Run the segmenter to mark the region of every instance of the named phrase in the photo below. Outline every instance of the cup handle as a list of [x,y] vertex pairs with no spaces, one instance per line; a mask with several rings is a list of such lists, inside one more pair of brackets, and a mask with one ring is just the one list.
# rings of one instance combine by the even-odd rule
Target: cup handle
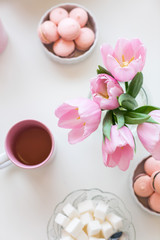
[[8,166],[12,163],[9,159],[6,153],[2,153],[1,155],[0,153],[0,169],[2,169]]

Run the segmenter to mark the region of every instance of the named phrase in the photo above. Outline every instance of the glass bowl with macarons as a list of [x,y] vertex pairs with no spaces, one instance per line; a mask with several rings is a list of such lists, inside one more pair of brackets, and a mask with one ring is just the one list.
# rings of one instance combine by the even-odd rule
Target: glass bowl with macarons
[[138,205],[140,207],[145,211],[150,214],[158,216],[160,216],[160,161],[156,160],[153,156],[149,155],[143,159],[133,168],[133,172],[132,172],[130,181],[131,193],[135,201]]
[[57,204],[49,221],[47,226],[47,230],[48,240],[99,240],[135,240],[136,236],[135,229],[132,223],[131,216],[130,212],[126,209],[125,205],[119,197],[112,193],[103,191],[95,188],[96,189],[82,189],[74,191],[67,195],[64,200]]
[[60,4],[54,6],[44,13],[44,15],[42,16],[38,25],[38,37],[40,41],[40,44],[48,56],[53,60],[60,63],[67,64],[77,63],[82,61],[90,55],[96,46],[98,33],[97,29],[97,25],[95,19],[90,11],[84,7],[80,5],[72,3],[65,4]]

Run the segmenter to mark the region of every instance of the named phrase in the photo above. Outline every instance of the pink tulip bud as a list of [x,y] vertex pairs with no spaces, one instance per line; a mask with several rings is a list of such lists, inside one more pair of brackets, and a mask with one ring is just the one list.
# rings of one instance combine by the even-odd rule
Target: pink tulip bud
[[146,50],[144,46],[139,39],[134,39],[130,40],[126,39],[120,39],[117,41],[114,51],[111,46],[107,44],[103,44],[101,47],[101,52],[103,60],[103,62],[108,71],[113,75],[115,79],[122,82],[126,82],[133,79],[137,72],[141,72],[145,64]]
[[[160,160],[160,124],[147,123],[143,123],[139,125],[138,125],[137,129],[137,133],[139,138],[143,145],[146,149],[155,159]],[[160,110],[153,110],[155,111],[151,111],[149,114],[152,118],[154,120],[158,123],[160,123]]]
[[74,99],[66,102],[56,109],[55,114],[59,119],[58,124],[58,126],[64,128],[71,129],[71,130],[68,135],[68,139],[69,143],[73,144],[81,141],[88,137],[89,135],[97,129],[101,119],[101,109],[100,109],[98,104],[93,101],[89,99],[81,98],[77,99]]
[[119,97],[123,92],[123,90],[119,84],[115,79],[110,76],[106,74],[99,74],[97,77],[91,80],[91,91],[93,99],[100,107],[101,109],[108,110],[116,109],[119,105],[117,97]]
[[128,169],[130,162],[131,159],[132,161],[134,154],[134,150],[135,146],[133,136],[130,130],[125,126],[124,126],[119,129],[118,130],[117,125],[113,125],[111,128],[111,139],[110,141],[107,137],[102,144],[102,149],[104,164],[109,167],[113,167],[118,166],[121,170],[125,171]]

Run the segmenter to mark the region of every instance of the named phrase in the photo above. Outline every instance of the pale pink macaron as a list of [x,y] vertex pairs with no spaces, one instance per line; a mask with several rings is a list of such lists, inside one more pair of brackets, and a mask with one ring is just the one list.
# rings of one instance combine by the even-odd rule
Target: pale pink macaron
[[94,42],[95,36],[94,32],[89,28],[87,27],[82,28],[80,29],[80,33],[78,37],[75,39],[76,47],[79,50],[85,51],[88,50],[93,43]]
[[69,17],[73,18],[74,19],[79,23],[81,27],[84,27],[86,24],[88,20],[88,16],[87,12],[82,8],[78,7],[73,9],[72,9],[70,13],[69,12]]
[[59,7],[54,9],[50,12],[49,17],[49,19],[55,23],[57,26],[61,20],[68,17],[69,13],[68,15],[68,11],[61,7]]
[[151,182],[153,190],[159,194],[160,194],[160,171],[158,171],[154,172],[151,176]]
[[156,158],[150,157],[145,161],[144,165],[144,169],[147,174],[151,176],[153,173],[154,172],[160,170],[160,161],[156,160],[154,159]]
[[60,39],[56,41],[53,45],[53,52],[57,55],[61,57],[68,57],[75,49],[75,45],[74,41],[68,41],[61,38]]
[[51,21],[47,21],[43,22],[39,27],[38,30],[38,34],[40,39],[42,43],[49,44],[59,39],[59,35],[57,30],[57,26]]
[[73,40],[77,38],[79,36],[80,32],[80,27],[79,23],[75,20],[71,18],[66,18],[64,19],[59,23],[58,27],[58,31],[61,37],[66,40]]
[[134,191],[136,194],[137,195],[140,197],[149,197],[153,192],[153,190],[151,186],[151,177],[147,175],[142,175],[140,174],[138,178],[138,175],[135,181],[133,186],[134,190]]
[[156,212],[159,212],[160,214],[160,194],[159,194],[155,192],[149,197],[148,201],[148,205],[149,203],[150,208]]

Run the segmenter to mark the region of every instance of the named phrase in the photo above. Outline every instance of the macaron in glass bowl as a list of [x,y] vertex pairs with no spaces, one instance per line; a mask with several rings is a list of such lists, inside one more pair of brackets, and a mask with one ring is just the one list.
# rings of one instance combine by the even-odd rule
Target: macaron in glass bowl
[[137,164],[136,165],[133,169],[133,171],[130,178],[130,187],[131,193],[134,199],[138,206],[146,212],[153,215],[160,216],[160,193],[159,189],[160,185],[160,161],[159,161],[155,159],[150,155],[149,155]]
[[98,34],[97,25],[92,13],[89,10],[82,6],[74,3],[68,3],[64,4],[59,4],[54,6],[44,13],[44,15],[42,16],[38,25],[38,37],[40,41],[40,44],[47,55],[49,57],[54,61],[64,64],[69,64],[78,63],[82,61],[88,57],[93,51],[97,43]]
[[[114,214],[119,217],[118,218],[122,219],[122,226],[120,230],[122,234],[120,238],[116,238],[118,240],[135,240],[136,238],[136,234],[134,226],[131,219],[131,215],[129,211],[127,210],[125,205],[121,199],[119,197],[112,193],[108,192],[103,192],[103,191],[99,189],[94,188],[92,189],[82,189],[74,191],[67,195],[64,199],[64,200],[57,204],[49,221],[47,226],[47,230],[48,240],[60,240],[63,234],[63,227],[56,223],[56,219],[57,215],[61,213],[63,214],[64,212],[64,208],[65,208],[67,204],[71,204],[75,209],[78,209],[79,205],[80,205],[89,200],[93,201],[95,206],[100,202],[102,202],[107,205],[108,209],[107,212],[114,215]],[[111,240],[115,238],[110,237],[107,239]]]

